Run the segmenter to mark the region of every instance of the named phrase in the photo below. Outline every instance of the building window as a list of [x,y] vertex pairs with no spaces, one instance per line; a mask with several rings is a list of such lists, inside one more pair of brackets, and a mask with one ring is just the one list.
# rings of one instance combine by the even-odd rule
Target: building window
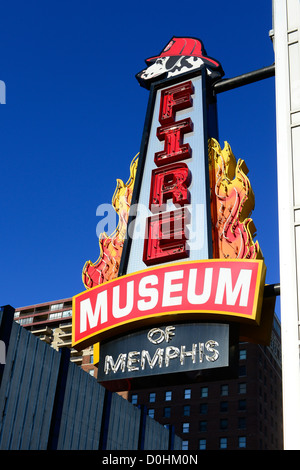
[[165,418],[169,418],[171,415],[171,407],[165,407],[164,410],[164,416]]
[[57,312],[55,313],[50,313],[49,316],[49,320],[51,320],[57,318],[61,318],[62,316],[62,312]]
[[206,439],[200,439],[199,442],[199,450],[206,450]]
[[223,412],[227,412],[228,410],[228,402],[226,401],[222,402],[220,402],[220,411]]
[[244,436],[240,436],[238,439],[238,447],[241,448],[246,448],[246,437]]
[[222,449],[227,449],[227,438],[225,437],[221,437],[223,438],[220,438],[219,444],[219,448]]
[[148,416],[152,418],[154,418],[154,414],[155,410],[153,409],[148,409]]
[[239,383],[238,386],[238,393],[241,394],[245,394],[247,390],[247,388],[246,383]]
[[18,324],[23,325],[33,323],[33,317],[27,317],[29,318],[24,318],[17,321],[17,323],[20,323]]
[[239,418],[238,419],[238,428],[241,429],[246,429],[246,419],[245,417],[241,417]]
[[63,317],[67,317],[72,316],[72,310],[66,310],[68,311],[64,311],[62,314]]
[[238,410],[241,411],[245,411],[246,409],[246,401],[244,398],[243,400],[239,400],[238,405]]
[[190,416],[190,405],[185,405],[183,408],[183,416]]
[[189,429],[190,423],[183,423],[182,426],[182,433],[189,433]]
[[59,303],[61,304],[54,304],[50,306],[50,310],[52,311],[54,310],[58,310],[63,308],[63,303]]
[[246,366],[244,365],[240,366],[239,367],[239,376],[241,377],[246,376]]
[[184,392],[184,399],[190,399],[191,397],[191,389],[185,389]]
[[247,356],[247,351],[245,350],[240,350],[239,353],[239,360],[246,360]]
[[166,391],[165,394],[165,401],[171,401],[172,399],[172,391]]
[[201,388],[201,392],[200,396],[201,398],[205,398],[208,397],[208,387],[203,387]]
[[156,393],[150,393],[149,396],[149,401],[150,403],[154,403],[156,398]]
[[138,396],[137,394],[133,394],[131,397],[131,403],[135,405],[136,405],[138,400]]
[[202,403],[204,404],[200,404],[200,410],[199,408],[200,414],[207,414],[208,410],[208,406],[207,403]]
[[199,432],[207,432],[207,421],[200,421],[199,424]]
[[188,442],[189,444],[188,440],[183,440],[182,443],[182,448],[180,449],[184,450],[188,450]]
[[221,419],[220,422],[220,429],[223,430],[227,430],[228,428],[228,420],[226,419]]
[[229,388],[227,384],[225,385],[221,385],[221,396],[228,396],[229,390]]

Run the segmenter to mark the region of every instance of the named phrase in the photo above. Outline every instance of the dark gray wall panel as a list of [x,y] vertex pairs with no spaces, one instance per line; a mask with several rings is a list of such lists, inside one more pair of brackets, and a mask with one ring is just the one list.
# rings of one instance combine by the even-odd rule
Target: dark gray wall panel
[[148,416],[146,418],[145,435],[144,446],[143,450],[168,450],[169,446],[169,430],[161,425],[153,419]]
[[0,450],[45,450],[49,449],[76,450],[107,450],[168,449],[172,440],[178,449],[182,440],[170,438],[169,431],[149,417],[142,411],[117,394],[106,391],[95,379],[76,365],[70,362],[70,352],[67,348],[57,352],[14,321],[12,307],[5,311],[0,308],[0,341],[3,337],[7,346],[5,365],[0,369],[0,423]]
[[106,450],[134,450],[138,449],[140,418],[140,410],[136,407],[132,406],[129,402],[117,394],[113,394],[112,396],[107,439]]

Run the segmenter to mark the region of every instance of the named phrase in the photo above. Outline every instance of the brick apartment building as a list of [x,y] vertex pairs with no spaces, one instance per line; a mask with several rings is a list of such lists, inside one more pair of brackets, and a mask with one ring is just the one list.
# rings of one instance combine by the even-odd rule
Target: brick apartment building
[[97,369],[93,364],[93,348],[91,347],[79,352],[72,348],[72,298],[43,303],[15,309],[15,320],[21,325],[47,343],[56,350],[65,347],[71,348],[71,361],[75,363],[81,367],[91,375],[97,376]]
[[155,390],[148,389],[129,392],[128,399],[133,403],[146,406],[149,414],[156,420],[165,425],[174,425],[175,433],[183,439],[183,450],[219,450],[223,449],[236,450],[240,449],[255,450],[277,450],[283,448],[282,405],[280,351],[279,337],[273,332],[272,342],[269,348],[249,343],[239,343],[239,369],[237,378],[228,380],[203,382],[172,387],[164,386]]

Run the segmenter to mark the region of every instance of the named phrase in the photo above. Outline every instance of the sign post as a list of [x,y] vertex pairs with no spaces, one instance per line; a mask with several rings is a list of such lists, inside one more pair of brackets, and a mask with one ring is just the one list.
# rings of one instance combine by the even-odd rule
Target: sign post
[[78,349],[100,343],[98,380],[110,389],[124,390],[131,386],[142,387],[166,380],[178,383],[187,380],[201,380],[204,374],[233,373],[234,352],[240,338],[266,339],[270,332],[270,317],[261,314],[266,269],[258,243],[252,242],[253,222],[248,216],[253,208],[254,200],[244,160],[237,163],[228,143],[222,151],[216,140],[218,136],[216,106],[212,85],[224,75],[220,62],[207,56],[203,44],[199,39],[173,37],[160,54],[146,60],[147,67],[135,76],[150,93],[138,162],[122,194],[126,204],[112,200],[120,215],[121,208],[130,206],[129,212],[121,214],[122,224],[113,236],[100,238],[101,256],[96,264],[89,262],[84,267],[83,278],[87,290],[73,298],[73,346]]

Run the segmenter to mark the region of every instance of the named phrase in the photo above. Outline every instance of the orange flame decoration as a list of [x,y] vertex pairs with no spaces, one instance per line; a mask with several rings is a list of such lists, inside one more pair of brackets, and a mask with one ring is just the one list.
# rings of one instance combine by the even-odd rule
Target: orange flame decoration
[[120,261],[125,237],[129,211],[132,197],[133,189],[138,161],[138,153],[132,161],[130,167],[130,177],[125,185],[122,180],[117,179],[117,185],[112,200],[112,204],[116,212],[119,216],[119,222],[115,231],[109,236],[105,233],[101,233],[99,238],[100,254],[98,260],[94,263],[87,261],[84,266],[82,273],[82,279],[85,286],[88,289],[117,277],[119,269]]
[[[245,259],[262,259],[263,257],[258,242],[252,241],[256,231],[253,221],[249,216],[254,208],[254,194],[247,176],[248,170],[244,160],[239,159],[237,163],[229,144],[225,142],[223,151],[216,139],[209,139],[209,173],[211,193],[211,208],[214,258]],[[112,199],[112,204],[119,217],[119,223],[113,234],[109,236],[104,232],[99,236],[100,256],[96,262],[87,261],[83,267],[82,278],[84,285],[88,289],[117,277],[125,237],[129,211],[138,161],[138,153],[131,162],[130,171],[130,178],[125,185],[122,180],[117,179],[117,186]]]
[[247,176],[248,169],[243,159],[239,159],[237,163],[229,144],[226,141],[223,150],[215,139],[209,139],[209,170],[211,194],[211,211],[212,215],[214,258],[247,259],[262,259],[263,257],[258,242],[252,242],[256,231],[253,221],[249,216],[254,208],[255,203],[254,194]]

